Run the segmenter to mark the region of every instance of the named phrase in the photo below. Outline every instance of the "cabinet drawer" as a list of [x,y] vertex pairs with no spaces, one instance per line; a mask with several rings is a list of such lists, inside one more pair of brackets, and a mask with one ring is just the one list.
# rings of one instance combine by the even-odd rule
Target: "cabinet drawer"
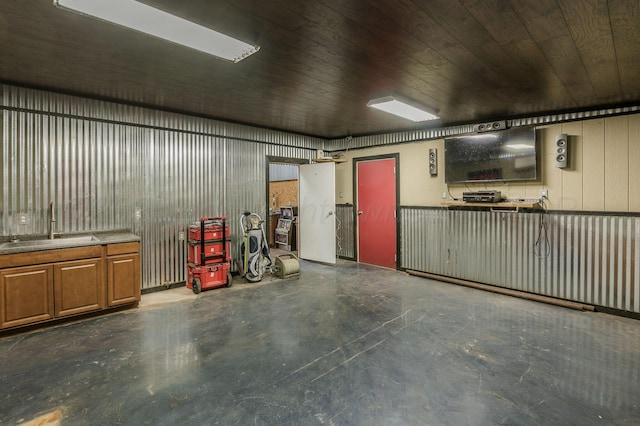
[[111,244],[107,245],[107,256],[119,255],[129,253],[139,253],[139,249],[140,243],[138,242],[129,242],[127,243],[123,243]]
[[103,252],[103,246],[98,245],[81,247],[63,249],[57,249],[11,254],[0,255],[0,268],[11,268],[23,266],[28,266],[40,264],[47,264],[64,261],[101,257]]

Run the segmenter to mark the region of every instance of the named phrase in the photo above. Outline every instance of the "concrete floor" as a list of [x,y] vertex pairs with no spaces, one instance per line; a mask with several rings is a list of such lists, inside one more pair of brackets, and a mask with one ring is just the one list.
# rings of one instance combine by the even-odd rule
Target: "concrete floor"
[[300,280],[266,280],[259,284],[235,284],[232,288],[207,291],[195,297],[185,288],[145,296],[141,308],[27,333],[0,338],[0,424],[16,424],[59,409],[62,425],[211,425],[403,425],[578,424],[583,425],[640,424],[640,321],[595,313],[584,313],[406,275],[400,272],[342,261],[335,267],[303,262]]

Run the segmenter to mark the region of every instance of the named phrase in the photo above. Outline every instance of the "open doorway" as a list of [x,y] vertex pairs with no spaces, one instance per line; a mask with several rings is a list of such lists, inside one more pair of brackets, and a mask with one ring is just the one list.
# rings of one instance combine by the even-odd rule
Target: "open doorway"
[[299,163],[306,162],[302,160],[274,158],[270,157],[268,161],[267,180],[268,184],[267,195],[268,214],[265,222],[268,242],[271,251],[274,256],[287,253],[293,253],[297,255],[298,249],[298,207],[299,185]]
[[[266,223],[267,241],[272,241],[273,245],[272,253],[276,255],[288,253],[300,254],[302,259],[334,264],[336,259],[335,182],[335,163],[329,162],[311,163],[307,160],[267,156],[267,191],[266,189],[267,201]],[[276,177],[278,164],[284,165],[285,170],[293,164],[298,176],[294,179],[293,171],[286,172],[285,178]],[[291,188],[279,193],[278,188],[283,185],[275,182],[290,182],[286,184],[294,187],[293,179],[297,185],[297,199],[291,195]],[[283,204],[293,204],[288,206]]]

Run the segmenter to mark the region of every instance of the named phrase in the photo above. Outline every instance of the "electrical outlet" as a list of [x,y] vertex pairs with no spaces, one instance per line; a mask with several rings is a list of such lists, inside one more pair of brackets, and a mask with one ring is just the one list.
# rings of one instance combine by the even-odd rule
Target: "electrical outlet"
[[442,192],[442,196],[441,194],[442,199],[447,199],[447,192]]
[[135,213],[135,220],[140,220],[141,218],[141,212],[140,210],[136,210]]
[[542,191],[541,189],[541,197],[543,198],[547,198],[548,200],[548,191],[547,189],[543,189]]
[[29,220],[28,214],[22,213],[18,215],[18,222],[20,225],[24,225],[28,224]]
[[181,241],[183,241],[185,239],[185,235],[183,231],[180,231],[178,235],[178,239]]

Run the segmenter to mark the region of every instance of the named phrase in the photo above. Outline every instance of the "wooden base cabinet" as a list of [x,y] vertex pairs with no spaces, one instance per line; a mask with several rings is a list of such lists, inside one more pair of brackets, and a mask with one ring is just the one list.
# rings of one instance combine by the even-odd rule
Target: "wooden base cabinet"
[[5,328],[23,325],[31,323],[53,319],[54,315],[53,279],[53,269],[51,265],[37,265],[0,270],[0,328]]
[[97,310],[104,309],[105,305],[104,296],[105,290],[103,278],[103,266],[102,259],[88,259],[76,261],[60,263],[54,265],[55,316],[60,317],[79,314]]
[[0,329],[8,329],[87,313],[96,312],[110,308],[136,304],[141,299],[140,276],[140,242],[124,242],[82,247],[57,249],[0,255]]
[[140,301],[141,296],[139,243],[124,243],[111,245],[107,247],[108,279],[107,303],[109,307],[136,302]]

